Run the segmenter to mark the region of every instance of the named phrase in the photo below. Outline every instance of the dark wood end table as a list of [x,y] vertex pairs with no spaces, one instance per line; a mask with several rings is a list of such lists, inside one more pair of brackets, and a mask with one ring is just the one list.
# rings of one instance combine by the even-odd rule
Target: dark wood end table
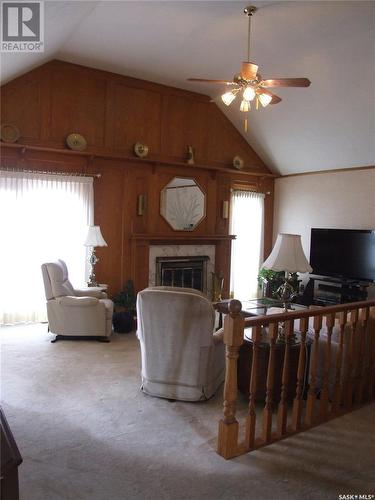
[[[237,375],[238,377],[238,389],[245,395],[249,396],[249,389],[251,373],[253,352],[253,342],[251,338],[251,329],[245,329],[244,342],[240,349],[239,354]],[[258,353],[257,389],[255,397],[256,401],[264,401],[266,394],[266,388],[268,365],[270,350],[270,345],[268,339],[265,335],[260,344]],[[292,401],[296,395],[297,371],[301,345],[298,331],[295,336],[295,341],[290,344],[289,371],[287,389],[287,400]],[[275,363],[274,386],[272,397],[274,402],[280,401],[281,385],[285,348],[285,343],[281,342],[276,342],[275,347]],[[267,304],[257,301],[243,302],[243,310],[245,317],[253,316],[264,315],[269,307],[280,307],[280,303],[269,298]],[[305,390],[307,387],[307,379],[310,351],[311,340],[306,339],[306,346],[307,351],[306,362]],[[291,304],[296,309],[306,309],[306,306],[302,306],[297,304]]]

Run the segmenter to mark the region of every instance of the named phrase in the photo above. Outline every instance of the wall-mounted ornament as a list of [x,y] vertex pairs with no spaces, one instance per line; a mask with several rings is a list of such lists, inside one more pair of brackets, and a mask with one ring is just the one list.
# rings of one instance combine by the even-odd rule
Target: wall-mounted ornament
[[229,217],[229,202],[228,200],[224,200],[223,202],[222,211],[222,218],[224,219],[228,219]]
[[145,212],[146,202],[146,195],[144,194],[140,194],[138,195],[137,208],[137,215],[139,216],[143,216]]
[[87,147],[87,142],[85,138],[80,134],[76,133],[71,133],[73,134],[68,135],[66,139],[66,143],[68,147],[72,150],[77,151],[84,151]]
[[20,132],[17,126],[10,124],[3,124],[1,127],[1,139],[3,142],[10,143],[14,143],[18,140],[20,136]]
[[193,165],[195,162],[194,154],[194,150],[193,146],[189,145],[187,147],[187,163],[191,165]]
[[233,165],[236,169],[241,170],[244,168],[244,160],[239,156],[235,156],[232,161]]
[[149,149],[149,147],[145,144],[143,144],[139,142],[137,142],[134,146],[134,153],[140,158],[144,158],[148,155]]

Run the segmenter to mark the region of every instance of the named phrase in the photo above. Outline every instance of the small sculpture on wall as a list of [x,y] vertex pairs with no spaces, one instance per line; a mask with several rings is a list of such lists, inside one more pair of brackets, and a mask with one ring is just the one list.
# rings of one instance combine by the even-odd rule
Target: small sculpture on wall
[[145,144],[138,142],[134,145],[134,151],[137,157],[138,156],[140,158],[144,158],[148,155],[149,149],[149,147]]
[[189,145],[187,147],[187,163],[191,165],[193,165],[195,163],[194,154],[194,150],[193,146]]

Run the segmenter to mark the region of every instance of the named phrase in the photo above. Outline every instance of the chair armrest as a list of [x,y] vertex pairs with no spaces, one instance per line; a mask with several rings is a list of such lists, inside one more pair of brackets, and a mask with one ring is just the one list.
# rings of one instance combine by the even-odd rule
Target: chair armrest
[[214,345],[220,344],[223,343],[224,334],[224,330],[225,329],[221,328],[220,329],[213,333],[213,341]]
[[95,297],[99,299],[102,299],[107,298],[107,294],[105,292],[104,293],[100,287],[87,287],[89,288],[78,289],[74,289],[74,292],[77,297]]
[[64,296],[56,299],[56,300],[59,304],[63,306],[80,307],[96,306],[99,302],[99,299],[98,299],[94,297],[82,297],[68,296]]

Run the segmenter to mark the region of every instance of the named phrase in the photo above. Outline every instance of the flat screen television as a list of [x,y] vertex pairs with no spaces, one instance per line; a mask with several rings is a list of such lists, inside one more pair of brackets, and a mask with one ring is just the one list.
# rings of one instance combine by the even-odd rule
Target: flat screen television
[[344,280],[353,280],[375,282],[375,230],[333,229],[329,229],[311,228],[311,234],[310,257],[310,264],[313,269],[312,274],[316,275],[332,277]]

